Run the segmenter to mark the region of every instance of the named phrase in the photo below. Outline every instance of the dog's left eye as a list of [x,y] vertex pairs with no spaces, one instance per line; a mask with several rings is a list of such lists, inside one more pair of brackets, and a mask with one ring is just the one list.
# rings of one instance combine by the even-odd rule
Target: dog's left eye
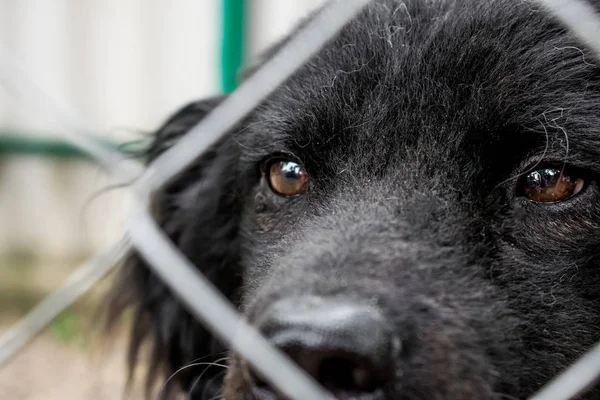
[[559,168],[549,167],[535,170],[525,175],[520,184],[521,193],[530,200],[537,202],[557,202],[565,200],[579,193],[583,188],[585,182],[582,176],[569,168]]
[[266,173],[270,188],[277,194],[287,197],[299,195],[307,192],[309,179],[307,174],[303,166],[296,162],[288,160],[273,160],[267,165]]

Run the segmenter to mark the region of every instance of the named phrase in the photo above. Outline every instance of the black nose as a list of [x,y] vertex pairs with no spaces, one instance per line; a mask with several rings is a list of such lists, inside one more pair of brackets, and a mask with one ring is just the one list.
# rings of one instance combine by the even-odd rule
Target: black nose
[[[269,307],[258,322],[259,328],[270,342],[281,349],[335,396],[346,398],[363,397],[369,393],[374,393],[394,377],[396,356],[400,350],[400,341],[396,339],[383,316],[376,308],[340,299],[326,299],[314,297],[303,297],[280,300]],[[256,387],[259,392],[270,390],[256,377]]]

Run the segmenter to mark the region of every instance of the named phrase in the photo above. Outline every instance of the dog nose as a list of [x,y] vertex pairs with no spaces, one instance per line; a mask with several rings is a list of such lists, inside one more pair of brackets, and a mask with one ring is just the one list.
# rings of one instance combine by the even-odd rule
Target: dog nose
[[[374,393],[395,376],[395,359],[400,350],[400,342],[393,334],[387,322],[379,310],[374,307],[337,299],[326,299],[314,297],[298,298],[280,300],[269,307],[258,322],[258,327],[269,341],[284,352],[329,391],[338,397],[346,399],[359,398],[369,398],[368,393]],[[258,391],[270,390],[257,377],[256,382]]]

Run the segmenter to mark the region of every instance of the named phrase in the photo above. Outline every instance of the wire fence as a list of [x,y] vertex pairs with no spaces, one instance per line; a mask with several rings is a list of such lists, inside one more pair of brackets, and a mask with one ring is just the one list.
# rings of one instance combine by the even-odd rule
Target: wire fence
[[[277,349],[273,347],[252,327],[244,322],[230,302],[194,267],[159,228],[149,212],[150,200],[153,194],[184,169],[265,99],[271,93],[306,62],[347,23],[372,0],[334,0],[326,6],[268,61],[177,143],[146,168],[109,147],[96,136],[78,116],[23,73],[18,63],[0,51],[0,83],[23,104],[48,114],[60,121],[69,140],[86,152],[122,183],[131,183],[132,207],[127,224],[128,234],[106,251],[93,258],[78,269],[55,291],[0,337],[0,367],[7,363],[57,316],[93,286],[115,266],[120,258],[133,246],[187,307],[191,313],[252,364],[263,377],[288,398],[297,400],[314,399],[332,399],[331,395]],[[566,400],[578,395],[591,386],[600,377],[600,342],[564,372],[551,381],[529,400]],[[600,57],[600,19],[594,9],[583,0],[536,0]]]

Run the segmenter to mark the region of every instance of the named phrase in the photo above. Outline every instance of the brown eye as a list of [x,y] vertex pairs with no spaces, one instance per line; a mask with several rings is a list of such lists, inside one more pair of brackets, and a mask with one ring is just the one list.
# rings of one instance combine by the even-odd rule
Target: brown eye
[[268,169],[268,179],[271,189],[277,194],[288,197],[303,194],[308,190],[308,185],[309,179],[303,167],[299,164],[295,162],[287,160],[278,160],[271,163]]
[[522,182],[522,193],[530,200],[537,202],[557,202],[565,200],[575,195],[581,191],[585,182],[583,178],[576,173],[571,173],[568,169],[552,168],[544,168],[533,171],[527,174]]

